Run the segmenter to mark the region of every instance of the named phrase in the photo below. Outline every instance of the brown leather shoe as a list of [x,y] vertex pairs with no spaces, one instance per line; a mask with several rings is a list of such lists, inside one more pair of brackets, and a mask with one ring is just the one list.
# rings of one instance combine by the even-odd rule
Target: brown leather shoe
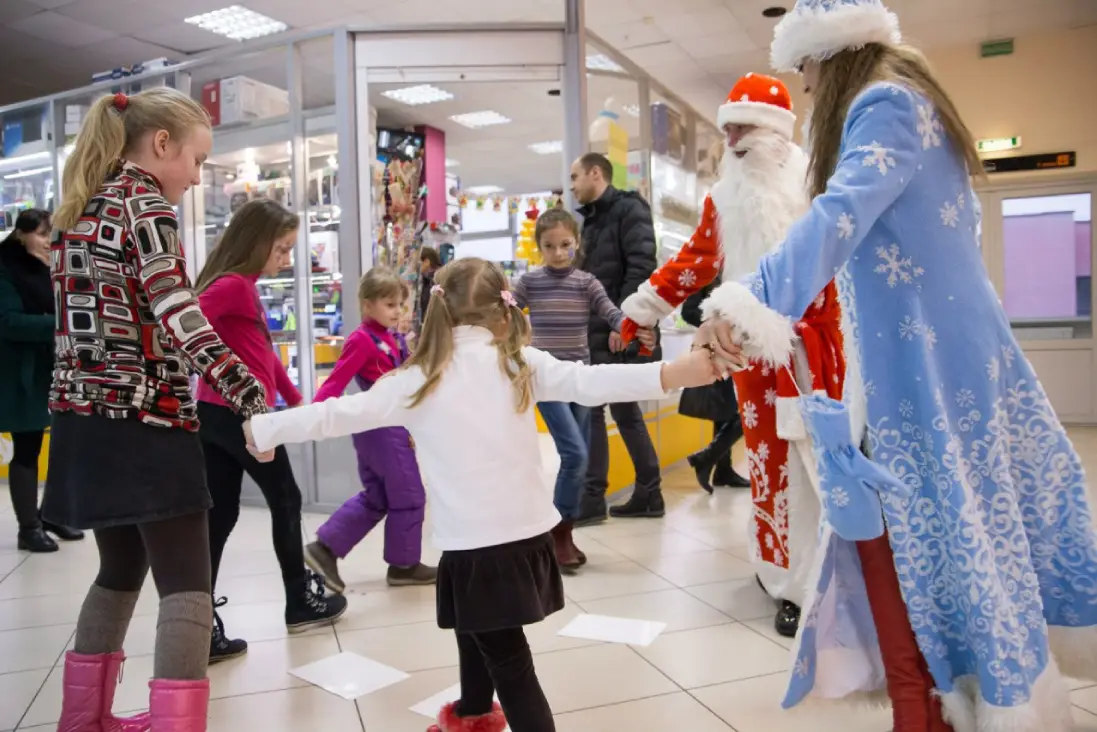
[[574,541],[574,522],[565,522],[566,530],[566,539],[577,560],[580,567],[587,564],[587,556],[576,545]]
[[572,523],[567,521],[563,521],[552,529],[551,533],[554,543],[554,550],[557,561],[562,571],[573,572],[581,566],[577,551],[571,539]]

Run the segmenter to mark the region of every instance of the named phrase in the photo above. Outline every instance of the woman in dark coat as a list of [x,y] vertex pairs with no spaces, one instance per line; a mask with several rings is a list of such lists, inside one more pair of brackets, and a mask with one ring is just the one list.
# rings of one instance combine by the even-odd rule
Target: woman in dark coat
[[13,232],[0,243],[0,353],[0,432],[10,433],[14,449],[9,469],[9,485],[13,507],[18,523],[18,549],[34,552],[54,552],[59,548],[47,531],[64,540],[83,539],[83,532],[42,522],[38,507],[39,459],[45,431],[50,421],[48,402],[53,370],[55,321],[53,293],[50,274],[50,214],[44,210],[28,209],[19,213]]
[[[732,467],[731,448],[744,435],[733,382],[729,378],[709,386],[685,390],[679,410],[684,415],[714,421],[714,436],[712,442],[705,448],[689,456],[688,461],[695,472],[699,483],[709,494],[714,492],[713,486],[750,488],[750,481],[737,473]],[[701,327],[701,304],[719,281],[718,277],[709,285],[688,298],[682,305],[681,316],[685,322],[695,327]]]

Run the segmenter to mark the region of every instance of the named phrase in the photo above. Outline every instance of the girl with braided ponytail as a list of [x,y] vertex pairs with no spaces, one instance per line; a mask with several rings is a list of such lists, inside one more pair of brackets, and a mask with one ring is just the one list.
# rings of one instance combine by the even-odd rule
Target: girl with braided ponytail
[[545,401],[574,402],[588,405],[662,398],[668,390],[711,383],[720,377],[709,350],[702,347],[670,363],[589,366],[579,362],[565,362],[530,346],[530,327],[499,265],[470,257],[448,264],[437,273],[415,353],[403,365],[377,381],[370,390],[259,418],[245,424],[245,433],[252,450],[268,450],[280,444],[336,437],[379,428],[405,427],[415,442],[432,510],[434,543],[442,550],[437,579],[438,625],[455,631],[460,661],[461,699],[442,708],[434,732],[501,732],[508,724],[513,732],[553,732],[552,712],[538,682],[523,628],[563,608],[565,598],[550,531],[562,520],[553,503],[553,485],[542,464],[533,403]]

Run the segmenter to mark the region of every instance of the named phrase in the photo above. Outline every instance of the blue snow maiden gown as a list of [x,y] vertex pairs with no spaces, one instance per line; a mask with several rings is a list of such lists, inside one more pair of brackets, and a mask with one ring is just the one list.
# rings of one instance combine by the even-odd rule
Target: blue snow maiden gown
[[[978,208],[963,158],[956,153],[931,102],[905,85],[879,82],[865,88],[853,102],[845,122],[838,165],[825,191],[791,229],[782,247],[761,260],[759,271],[734,286],[761,301],[773,316],[798,320],[830,279],[838,276],[861,372],[867,408],[870,457],[907,484],[911,498],[884,497],[884,513],[900,586],[917,639],[955,732],[1067,732],[1072,728],[1069,698],[1060,674],[1097,679],[1097,548],[1082,465],[1014,335],[984,266],[977,238]],[[807,608],[784,706],[792,706],[832,681],[815,667],[827,648],[847,660],[876,642],[855,549],[823,524],[813,606]],[[845,664],[849,691],[880,688],[879,667],[851,671],[854,664]],[[825,614],[829,639],[814,638]],[[733,307],[718,313],[735,324]]]

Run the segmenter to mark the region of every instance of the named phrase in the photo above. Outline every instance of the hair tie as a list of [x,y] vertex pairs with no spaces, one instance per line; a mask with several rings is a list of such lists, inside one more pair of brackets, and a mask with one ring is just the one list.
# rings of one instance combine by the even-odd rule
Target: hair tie
[[430,292],[432,296],[437,296],[441,297],[445,295],[445,289],[440,285],[436,284],[431,287]]
[[501,294],[501,298],[504,304],[510,307],[517,307],[517,301],[513,293],[509,290],[502,290],[500,294]]
[[128,108],[129,100],[127,95],[121,92],[117,92],[113,98],[113,106],[118,112],[123,112]]

